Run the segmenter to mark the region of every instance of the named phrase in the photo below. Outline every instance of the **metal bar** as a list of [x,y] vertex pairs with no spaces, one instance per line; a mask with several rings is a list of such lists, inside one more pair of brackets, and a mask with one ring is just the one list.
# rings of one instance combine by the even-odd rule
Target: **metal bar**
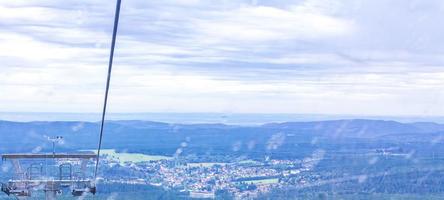
[[68,158],[79,159],[90,159],[97,158],[97,155],[95,154],[50,154],[4,154],[2,155],[1,155],[3,160],[12,159],[35,159],[54,158],[63,158],[70,159]]

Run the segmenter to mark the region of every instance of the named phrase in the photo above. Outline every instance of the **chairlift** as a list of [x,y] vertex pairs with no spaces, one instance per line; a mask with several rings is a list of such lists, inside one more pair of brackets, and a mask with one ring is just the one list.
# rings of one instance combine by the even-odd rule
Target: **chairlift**
[[[95,194],[95,181],[90,177],[85,176],[87,175],[85,166],[90,162],[97,158],[97,155],[92,153],[61,153],[51,154],[46,153],[42,154],[3,154],[2,157],[3,162],[8,160],[12,162],[15,176],[6,184],[2,184],[1,190],[8,195],[13,195],[17,197],[30,197],[32,191],[42,188],[45,193],[46,199],[55,199],[57,195],[61,194],[63,188],[71,188],[73,196],[83,195],[87,193]],[[41,159],[45,159],[47,164],[42,166]]]

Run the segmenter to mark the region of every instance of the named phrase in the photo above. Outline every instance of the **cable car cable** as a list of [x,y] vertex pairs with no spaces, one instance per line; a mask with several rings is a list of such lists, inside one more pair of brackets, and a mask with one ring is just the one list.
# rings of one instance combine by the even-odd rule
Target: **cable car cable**
[[96,181],[97,177],[98,169],[99,164],[100,154],[102,143],[105,119],[107,104],[108,95],[110,83],[111,74],[113,61],[114,51],[117,33],[117,31],[119,19],[121,0],[117,0],[115,14],[114,21],[114,25],[112,39],[110,53],[109,61],[107,78],[106,87],[103,106],[100,131],[98,146],[97,151],[96,164],[94,174],[94,178]]

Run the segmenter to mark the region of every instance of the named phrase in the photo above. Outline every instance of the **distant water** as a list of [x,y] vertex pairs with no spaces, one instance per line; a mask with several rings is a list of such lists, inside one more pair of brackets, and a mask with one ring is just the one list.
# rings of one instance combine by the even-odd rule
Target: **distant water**
[[[218,123],[244,125],[252,125],[276,122],[289,122],[312,121],[316,121],[342,119],[367,119],[388,120],[392,120],[400,122],[429,122],[444,123],[444,117],[420,117],[416,116],[406,117],[372,116],[342,115],[299,114],[250,114],[228,113],[108,113],[106,120],[140,120],[173,123],[183,123],[187,124],[196,123]],[[4,112],[0,112],[0,120],[17,121],[21,122],[34,121],[88,121],[93,122],[100,121],[101,115],[98,113],[58,113]]]

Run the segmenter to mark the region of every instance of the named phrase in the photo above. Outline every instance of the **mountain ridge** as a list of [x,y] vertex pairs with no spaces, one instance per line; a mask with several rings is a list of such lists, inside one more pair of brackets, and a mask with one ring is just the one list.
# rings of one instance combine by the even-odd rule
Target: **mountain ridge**
[[[104,148],[126,149],[124,148],[147,149],[151,151],[173,154],[182,143],[187,142],[187,148],[231,149],[233,144],[243,144],[254,143],[266,147],[269,141],[277,138],[282,140],[283,144],[310,143],[315,138],[323,138],[333,141],[351,141],[355,139],[368,140],[368,139],[385,141],[389,140],[397,140],[428,141],[435,140],[439,136],[444,136],[444,124],[426,122],[404,123],[387,120],[347,119],[345,120],[328,120],[324,121],[267,123],[262,125],[252,126],[229,125],[223,124],[175,124],[159,122],[136,120],[114,120],[105,122],[104,143]],[[97,144],[100,122],[64,121],[45,121],[23,122],[0,121],[0,151],[31,151],[36,147],[50,148],[48,137],[62,136],[67,140],[62,148],[71,149],[88,149],[95,148]]]

